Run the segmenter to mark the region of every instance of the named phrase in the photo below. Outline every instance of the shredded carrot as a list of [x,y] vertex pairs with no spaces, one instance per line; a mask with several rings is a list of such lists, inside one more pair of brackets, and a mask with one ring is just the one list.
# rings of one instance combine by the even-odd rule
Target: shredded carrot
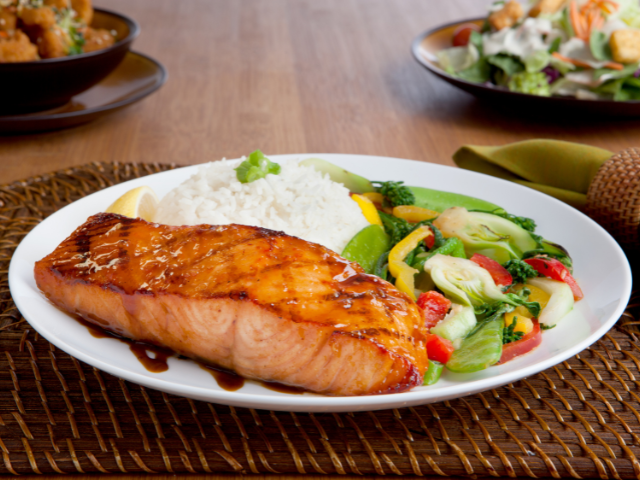
[[624,65],[616,62],[608,62],[603,66],[606,68],[612,69],[615,70],[622,70],[624,69]]
[[569,63],[576,66],[586,68],[591,68],[589,64],[583,61],[567,57],[557,52],[553,52],[552,56],[564,62]]
[[572,0],[570,4],[570,8],[569,12],[570,20],[575,36],[579,38],[583,38],[582,26],[579,20],[580,16],[575,0]]
[[[574,65],[578,67],[589,68],[593,68],[587,62],[567,57],[557,52],[553,52],[552,56],[564,62]],[[625,66],[621,64],[616,62],[608,62],[604,64],[605,68],[616,70],[622,70]]]
[[612,0],[589,0],[578,9],[577,4],[572,0],[569,11],[571,24],[573,28],[576,37],[588,43],[592,31],[601,28],[605,21],[603,12],[610,14],[619,9],[619,4]]
[[5,38],[9,38],[9,34],[5,31],[0,31],[0,37]]

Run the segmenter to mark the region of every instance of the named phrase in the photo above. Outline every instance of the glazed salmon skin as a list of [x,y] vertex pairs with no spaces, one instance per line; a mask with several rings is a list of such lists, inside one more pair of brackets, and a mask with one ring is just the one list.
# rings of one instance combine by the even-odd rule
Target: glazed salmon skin
[[327,395],[364,395],[402,392],[421,384],[428,364],[425,343],[426,330],[420,310],[407,296],[382,279],[365,273],[362,268],[320,245],[263,228],[240,225],[167,226],[103,212],[91,217],[49,255],[36,263],[34,273],[38,287],[55,306],[120,336],[165,347],[201,362],[234,371],[247,378],[286,384]]

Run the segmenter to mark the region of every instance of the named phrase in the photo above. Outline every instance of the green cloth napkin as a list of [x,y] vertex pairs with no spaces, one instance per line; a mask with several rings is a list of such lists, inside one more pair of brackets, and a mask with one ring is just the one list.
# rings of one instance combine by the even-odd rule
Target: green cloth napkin
[[541,139],[518,142],[499,147],[466,145],[460,148],[453,156],[454,161],[459,167],[512,181],[529,187],[550,195],[579,209],[585,209],[588,188],[601,165],[614,154],[603,149],[582,144],[552,140]]

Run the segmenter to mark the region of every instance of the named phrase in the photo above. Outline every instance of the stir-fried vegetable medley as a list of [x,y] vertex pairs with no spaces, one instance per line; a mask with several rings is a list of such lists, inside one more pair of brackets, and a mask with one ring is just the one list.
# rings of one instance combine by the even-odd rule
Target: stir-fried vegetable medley
[[453,33],[452,46],[437,53],[439,65],[452,75],[471,82],[487,84],[517,92],[545,96],[558,95],[587,99],[640,100],[640,8],[638,0],[537,0],[527,13],[516,0],[501,0],[493,3],[482,27],[476,24],[463,24]]
[[359,192],[351,196],[360,206],[370,224],[353,238],[342,253],[345,258],[357,262],[368,272],[391,282],[415,301],[422,308],[428,333],[426,345],[430,364],[424,380],[425,386],[435,383],[444,369],[462,373],[475,372],[496,364],[504,363],[537,347],[542,342],[542,331],[554,327],[584,295],[572,275],[571,259],[565,250],[535,234],[536,223],[531,219],[512,215],[497,205],[467,196],[423,188],[406,186],[401,182],[372,182],[323,161],[314,163],[315,168],[329,174],[333,180],[358,186]]

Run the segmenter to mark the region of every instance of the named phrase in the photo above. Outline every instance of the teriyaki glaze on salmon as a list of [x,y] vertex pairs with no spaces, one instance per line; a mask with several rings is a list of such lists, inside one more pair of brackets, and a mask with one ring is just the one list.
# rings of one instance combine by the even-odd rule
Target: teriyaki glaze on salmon
[[169,349],[206,364],[230,370],[246,378],[281,383],[328,395],[364,395],[402,392],[422,384],[428,362],[425,341],[426,327],[420,310],[408,297],[386,281],[372,275],[323,246],[268,229],[239,225],[166,226],[113,214],[101,213],[91,217],[49,255],[35,264],[35,277],[38,287],[55,306],[117,335]]

